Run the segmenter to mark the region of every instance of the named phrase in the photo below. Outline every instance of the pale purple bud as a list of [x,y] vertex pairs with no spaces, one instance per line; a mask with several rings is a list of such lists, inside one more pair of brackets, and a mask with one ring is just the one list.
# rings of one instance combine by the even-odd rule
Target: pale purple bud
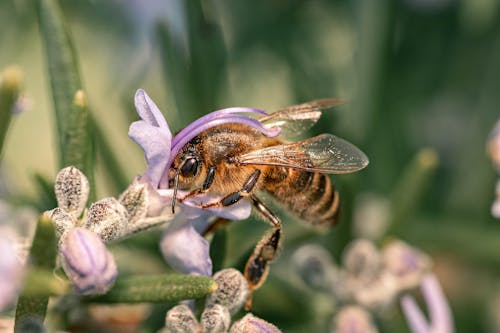
[[55,229],[57,237],[61,237],[67,231],[76,226],[77,220],[71,215],[66,211],[58,207],[52,210],[44,212],[44,216],[45,215],[53,221],[55,225]]
[[394,276],[397,286],[399,290],[410,289],[420,285],[423,276],[429,271],[431,264],[430,258],[422,252],[410,246],[404,242],[399,240],[395,240],[386,245],[383,249],[382,253],[385,269]]
[[309,286],[314,288],[325,289],[330,288],[337,278],[338,272],[333,261],[333,259],[326,249],[316,244],[311,244],[309,245],[305,245],[296,250],[292,258],[292,263],[295,269],[304,282]]
[[374,244],[370,241],[362,239],[358,239],[351,242],[344,251],[343,256],[343,265],[348,273],[358,278],[365,279],[371,279],[379,273],[381,269],[381,259],[378,251]]
[[58,204],[58,207],[70,213],[74,218],[78,218],[84,210],[88,198],[89,190],[89,184],[86,176],[79,170],[76,167],[71,166],[61,169],[56,177],[55,184],[55,192]]
[[117,267],[114,259],[98,235],[84,228],[77,227],[72,229],[66,233],[61,243],[60,250],[62,265],[67,275],[75,287],[76,291],[80,294],[101,294],[107,292],[113,284],[117,276]]
[[201,316],[201,324],[203,333],[224,333],[228,331],[230,326],[231,320],[231,316],[228,309],[224,306],[216,304],[205,308]]
[[174,307],[167,312],[165,322],[165,328],[162,332],[175,333],[200,333],[200,326],[192,311],[187,305],[182,304]]
[[231,328],[230,333],[281,333],[281,331],[275,326],[249,313],[249,314],[245,315],[242,319],[234,323]]
[[214,274],[213,279],[217,282],[218,286],[216,291],[208,296],[207,302],[207,306],[211,306],[214,304],[219,304],[228,308],[231,314],[235,313],[245,304],[249,291],[247,282],[244,276],[237,270],[233,268],[227,268],[229,269],[224,269]]
[[126,233],[128,218],[127,212],[125,208],[117,199],[110,197],[98,201],[92,204],[89,209],[87,219],[84,226],[88,229],[96,233],[105,242],[118,239]]
[[22,265],[16,254],[17,251],[15,242],[16,236],[9,230],[5,230],[3,227],[0,231],[0,311],[4,310],[8,307],[13,304],[16,297],[21,286],[23,270]]
[[331,333],[377,333],[378,331],[372,320],[371,315],[365,310],[361,307],[357,306],[346,306],[348,307],[341,308],[334,318]]

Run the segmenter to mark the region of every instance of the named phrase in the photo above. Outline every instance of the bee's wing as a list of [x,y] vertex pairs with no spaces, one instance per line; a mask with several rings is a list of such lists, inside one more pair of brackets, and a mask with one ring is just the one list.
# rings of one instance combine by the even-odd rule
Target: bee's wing
[[281,134],[287,137],[293,137],[299,135],[309,129],[318,121],[322,114],[322,110],[330,108],[344,103],[341,99],[329,98],[327,99],[322,99],[288,107],[277,111],[267,116],[259,118],[259,121],[268,127],[281,127]]
[[339,174],[351,173],[362,169],[368,165],[369,161],[365,154],[359,149],[352,144],[342,139],[330,134],[324,134],[302,141],[294,143],[287,143],[255,150],[249,153],[239,156],[237,160],[239,163],[246,164],[274,165],[300,169],[315,172]]

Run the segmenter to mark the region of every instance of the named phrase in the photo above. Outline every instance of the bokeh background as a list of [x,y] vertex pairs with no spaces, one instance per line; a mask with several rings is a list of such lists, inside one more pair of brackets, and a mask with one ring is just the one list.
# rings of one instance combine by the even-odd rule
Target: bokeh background
[[[323,244],[337,260],[348,241],[363,234],[363,221],[356,221],[364,197],[374,197],[391,204],[390,224],[379,241],[396,236],[429,253],[434,261],[434,269],[452,305],[457,332],[500,332],[500,222],[490,215],[497,175],[485,151],[488,136],[500,114],[500,0],[422,0],[378,1],[276,0],[260,1],[60,0],[77,54],[83,85],[88,94],[90,108],[120,165],[110,173],[105,156],[97,156],[97,197],[117,195],[133,177],[146,169],[141,149],[127,137],[128,124],[137,118],[132,99],[136,89],[144,88],[160,108],[175,132],[201,115],[223,107],[246,106],[269,110],[324,97],[340,97],[348,103],[326,114],[310,134],[333,133],[354,143],[370,157],[370,166],[359,174],[333,177],[343,201],[341,224],[327,234],[317,233],[285,215],[285,244],[282,256],[273,267],[269,280],[255,295],[254,313],[288,332],[320,331],[328,326],[334,308],[320,296],[304,288],[295,292],[289,257],[295,248],[306,243]],[[55,126],[47,66],[32,0],[4,0],[0,2],[0,70],[15,63],[23,69],[26,109],[16,115],[9,131],[0,170],[2,199],[19,206],[38,201],[43,194],[36,176],[52,180],[56,173]],[[230,225],[225,266],[237,266],[266,229],[266,225],[254,220]],[[118,254],[139,253],[151,260],[130,261],[121,266],[125,272],[164,270],[153,234],[115,249]],[[381,332],[407,332],[406,324],[397,306],[377,320]],[[161,325],[166,305],[154,307],[143,331],[151,331]]]

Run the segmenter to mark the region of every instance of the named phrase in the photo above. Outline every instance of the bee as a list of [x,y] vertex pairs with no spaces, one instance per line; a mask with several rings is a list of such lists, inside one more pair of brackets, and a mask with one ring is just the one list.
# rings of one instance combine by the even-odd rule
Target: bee
[[[267,193],[286,209],[305,221],[316,226],[329,226],[337,224],[339,211],[339,196],[327,174],[343,174],[355,172],[367,166],[369,160],[364,153],[352,144],[331,134],[323,134],[297,142],[286,141],[284,137],[301,135],[318,121],[323,110],[341,104],[341,99],[323,99],[292,106],[258,118],[261,123],[267,127],[279,127],[281,131],[279,137],[268,137],[252,127],[241,124],[223,124],[210,128],[196,136],[180,150],[173,160],[169,172],[169,187],[174,188],[175,198],[177,189],[190,191],[185,197],[176,199],[182,201],[189,197],[207,193],[211,193],[223,196],[219,201],[206,204],[202,208],[217,206],[226,207],[246,199],[253,205],[254,211],[273,226],[271,230],[266,233],[258,243],[246,264],[244,274],[248,282],[250,294],[247,304],[247,310],[251,305],[251,295],[254,290],[260,287],[267,277],[270,264],[278,255],[282,237],[282,224],[280,218],[271,211],[261,199],[263,193]],[[174,197],[172,204],[173,210],[176,202]]]

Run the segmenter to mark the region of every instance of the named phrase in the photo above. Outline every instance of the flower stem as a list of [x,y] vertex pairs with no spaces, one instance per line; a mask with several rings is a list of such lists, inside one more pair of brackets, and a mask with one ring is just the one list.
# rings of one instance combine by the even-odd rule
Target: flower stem
[[107,294],[100,296],[87,298],[88,302],[109,303],[139,303],[143,302],[158,303],[198,298],[205,296],[215,291],[217,287],[217,283],[211,278],[204,276],[181,275],[175,274],[169,274],[167,275],[147,275],[118,278],[113,288]]
[[[29,260],[32,265],[34,270],[52,271],[55,266],[56,253],[56,239],[53,221],[42,214],[38,221],[37,227],[29,255]],[[41,321],[45,318],[49,297],[46,295],[33,295],[29,288],[25,288],[20,294],[16,311],[15,320],[16,332],[24,320],[29,320],[35,317]],[[26,281],[30,282],[30,276]]]

